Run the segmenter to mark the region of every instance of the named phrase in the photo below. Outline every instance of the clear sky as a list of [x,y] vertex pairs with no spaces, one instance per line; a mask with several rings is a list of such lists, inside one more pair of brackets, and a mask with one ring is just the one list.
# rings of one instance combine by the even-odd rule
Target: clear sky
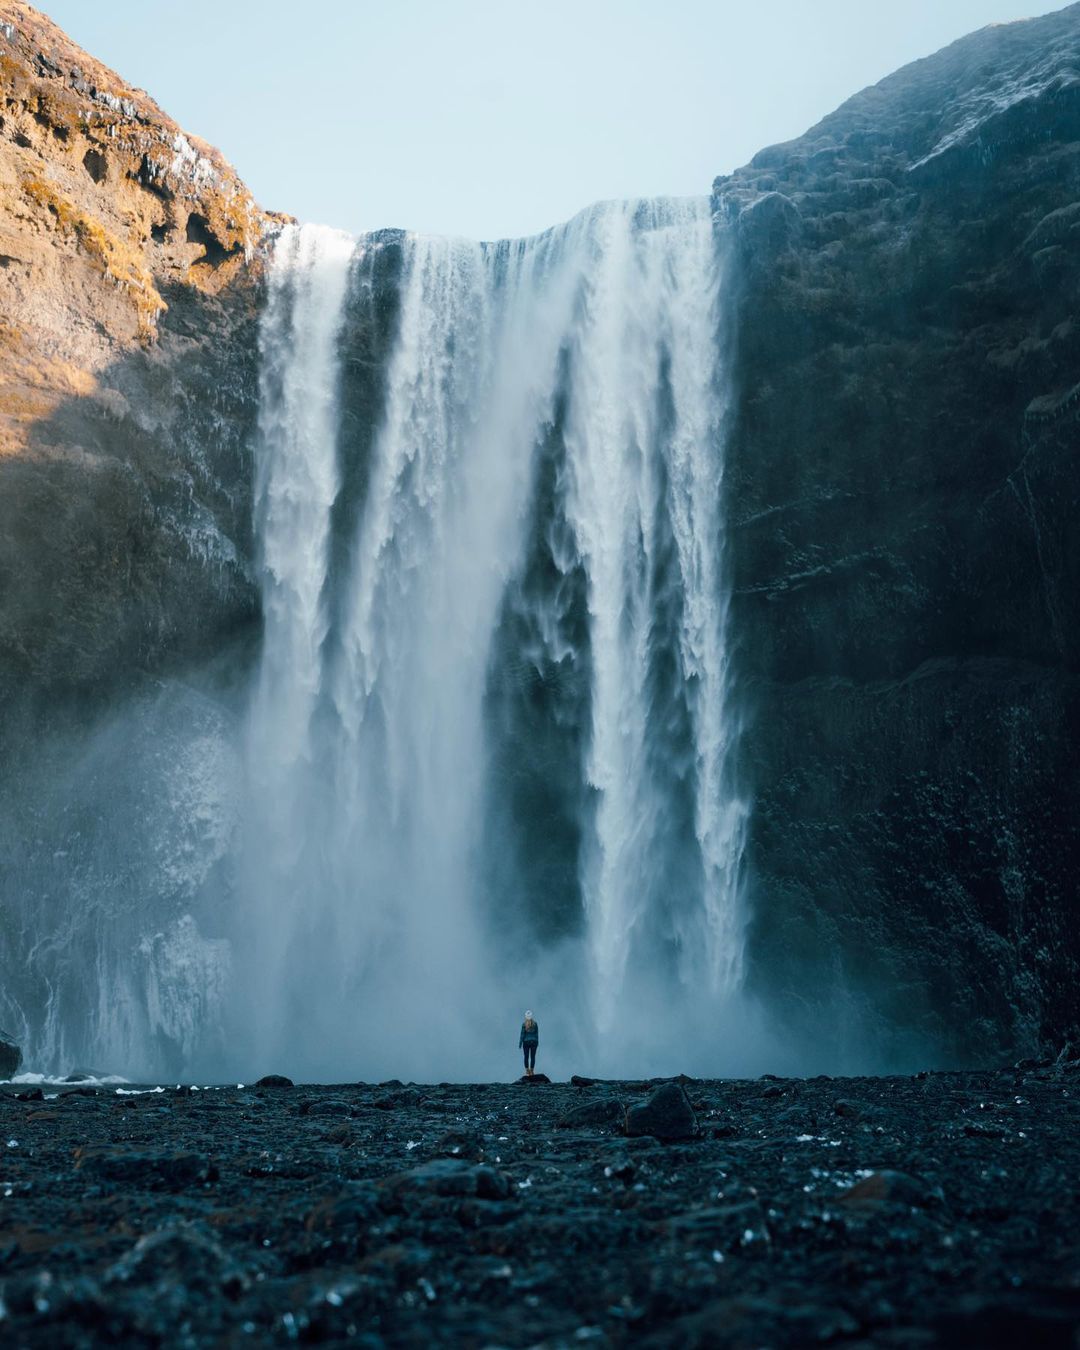
[[797,136],[856,91],[976,28],[1064,7],[1055,0],[530,0],[93,0],[37,0],[39,6],[85,48],[152,95],[181,125],[220,147],[264,206],[354,231],[389,226],[489,238],[537,232],[598,199],[667,194],[706,194],[714,176],[743,164],[761,147]]

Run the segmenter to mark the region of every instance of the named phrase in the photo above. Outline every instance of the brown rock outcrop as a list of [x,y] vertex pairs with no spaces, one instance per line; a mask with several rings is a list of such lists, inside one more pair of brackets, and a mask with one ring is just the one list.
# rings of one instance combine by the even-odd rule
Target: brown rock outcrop
[[218,151],[186,133],[149,98],[83,51],[46,17],[20,0],[0,0],[0,679],[43,688],[86,685],[149,666],[254,609],[246,568],[249,490],[245,459],[255,401],[255,322],[261,239],[271,222]]
[[0,143],[0,454],[24,446],[27,426],[71,395],[92,395],[95,375],[114,356],[116,347],[155,339],[167,304],[163,292],[177,283],[214,296],[235,279],[253,252],[268,219],[218,151],[187,134],[150,99],[72,43],[48,18],[18,0],[0,2],[0,82],[3,92]]

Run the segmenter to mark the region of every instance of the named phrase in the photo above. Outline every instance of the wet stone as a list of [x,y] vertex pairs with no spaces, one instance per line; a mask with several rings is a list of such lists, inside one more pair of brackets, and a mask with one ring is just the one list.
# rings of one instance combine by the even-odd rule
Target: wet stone
[[485,1144],[480,1134],[466,1130],[456,1129],[447,1132],[435,1145],[435,1152],[451,1157],[476,1160],[485,1155]]
[[302,1103],[300,1108],[303,1114],[316,1118],[339,1117],[351,1117],[354,1113],[352,1104],[342,1099],[335,1098],[310,1100]]
[[652,1094],[645,1103],[627,1108],[625,1126],[627,1135],[638,1136],[645,1135],[660,1139],[682,1139],[695,1137],[699,1132],[697,1117],[684,1088],[678,1084],[672,1083],[665,1085]]
[[684,1243],[702,1244],[711,1250],[730,1251],[758,1242],[769,1242],[769,1234],[760,1205],[755,1200],[742,1203],[690,1211],[671,1221],[670,1230],[673,1236]]
[[573,1107],[562,1116],[558,1123],[559,1128],[574,1129],[593,1126],[610,1131],[622,1131],[625,1121],[625,1105],[617,1098],[598,1098]]
[[10,1079],[18,1072],[22,1062],[22,1053],[20,1047],[12,1041],[0,1036],[0,1079]]
[[943,1197],[939,1188],[931,1186],[919,1178],[897,1171],[885,1169],[874,1172],[846,1190],[838,1197],[840,1202],[852,1208],[872,1208],[887,1204],[896,1204],[924,1208],[942,1203]]
[[328,1255],[354,1254],[366,1245],[369,1233],[381,1216],[378,1193],[373,1184],[355,1184],[335,1195],[323,1199],[306,1216],[304,1225],[308,1238],[304,1251],[307,1256],[316,1253],[325,1260]]
[[443,1196],[474,1196],[485,1199],[503,1199],[510,1193],[510,1182],[504,1174],[485,1164],[471,1164],[464,1160],[452,1158],[433,1160],[390,1179],[385,1183],[387,1191],[397,1199],[408,1199],[411,1195],[428,1194]]
[[[921,1078],[777,1081],[780,1097],[763,1097],[768,1081],[683,1084],[676,1081],[552,1083],[535,1093],[510,1082],[413,1087],[351,1084],[280,1091],[219,1090],[20,1102],[14,1087],[0,1088],[0,1344],[44,1350],[59,1346],[174,1345],[203,1350],[229,1345],[343,1344],[440,1347],[697,1346],[993,1345],[997,1326],[1019,1329],[1010,1344],[1073,1344],[1080,1326],[1072,1280],[1080,1264],[1080,1197],[1073,1182],[1080,1160],[1071,1076],[1004,1083],[996,1073],[928,1074]],[[658,1132],[625,1136],[602,1124],[563,1125],[583,1106],[606,1118],[614,1102]],[[964,1134],[965,1121],[990,1121],[1001,1134]],[[694,1116],[705,1132],[670,1138],[665,1130],[691,1128]],[[837,1099],[853,1103],[858,1117],[837,1116]],[[388,1095],[399,1099],[393,1110],[374,1109]],[[867,1119],[882,1120],[884,1135],[864,1128]]]
[[182,1286],[191,1294],[221,1291],[235,1295],[247,1286],[248,1280],[242,1268],[207,1230],[198,1226],[179,1226],[154,1232],[141,1238],[130,1251],[106,1272],[105,1283],[135,1286]]
[[208,1155],[186,1151],[155,1153],[106,1149],[79,1151],[77,1167],[84,1177],[127,1186],[173,1189],[178,1190],[212,1181],[216,1176],[216,1170]]

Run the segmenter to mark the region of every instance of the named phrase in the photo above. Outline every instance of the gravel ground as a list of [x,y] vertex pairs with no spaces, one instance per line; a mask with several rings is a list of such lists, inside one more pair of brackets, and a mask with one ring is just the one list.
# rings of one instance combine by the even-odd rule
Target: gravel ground
[[902,1078],[474,1084],[169,1088],[144,1092],[68,1086],[0,1089],[0,1344],[21,1347],[124,1345],[202,1346],[348,1342],[363,1346],[912,1346],[1079,1346],[1080,1336],[1080,1192],[1077,1137],[1080,1061],[1061,1061],[998,1072],[932,1073]]

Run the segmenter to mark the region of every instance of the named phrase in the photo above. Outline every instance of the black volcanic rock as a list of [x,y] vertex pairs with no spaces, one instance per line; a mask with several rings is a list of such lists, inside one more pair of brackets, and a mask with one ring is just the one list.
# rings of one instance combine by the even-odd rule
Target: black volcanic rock
[[[0,1136],[5,1144],[0,1259],[4,1343],[35,1350],[121,1344],[364,1343],[406,1346],[718,1345],[795,1347],[857,1340],[860,1345],[1074,1344],[1080,1320],[1075,1284],[1080,1224],[1074,1103],[1054,1066],[1029,1070],[779,1083],[784,1097],[764,1098],[758,1082],[700,1082],[706,1122],[724,1113],[728,1136],[669,1142],[643,1137],[615,1141],[556,1127],[580,1101],[580,1090],[562,1083],[532,1094],[504,1084],[427,1087],[389,1116],[372,1105],[383,1089],[355,1084],[304,1088],[310,1102],[345,1100],[354,1114],[347,1136],[329,1136],[319,1112],[297,1113],[294,1094],[223,1088],[169,1098],[66,1093],[52,1102],[24,1101],[13,1088],[0,1088]],[[195,1138],[216,1167],[203,1177],[201,1164],[178,1186],[160,1184],[160,1160],[185,1156]],[[641,1107],[647,1087],[597,1082],[593,1090]],[[802,1131],[788,1119],[793,1097],[827,1127]],[[468,1157],[445,1157],[447,1116],[468,1145]],[[968,1136],[964,1124],[993,1121],[998,1136]],[[857,1108],[857,1116],[833,1115],[837,1094]],[[127,1161],[88,1173],[85,1157]],[[868,1134],[861,1121],[876,1113],[884,1129]]]
[[398,1200],[427,1195],[450,1196],[475,1196],[488,1199],[503,1199],[509,1192],[509,1183],[502,1173],[485,1164],[472,1164],[465,1160],[441,1158],[435,1159],[389,1180],[386,1184],[388,1192]]
[[625,1106],[620,1100],[610,1097],[595,1099],[570,1108],[558,1122],[560,1128],[578,1128],[592,1126],[604,1128],[621,1128],[625,1120]]
[[1044,18],[987,28],[863,91],[797,141],[770,148],[714,187],[714,208],[730,256],[726,292],[733,398],[725,472],[728,554],[735,584],[729,620],[748,719],[742,773],[754,802],[748,848],[752,979],[781,1011],[801,1045],[904,1060],[919,1053],[998,1060],[1061,1041],[1080,1021],[1080,931],[1075,920],[1075,878],[1080,872],[1080,583],[1077,379],[1080,359],[1080,6]]
[[699,1126],[694,1110],[682,1086],[676,1083],[668,1083],[659,1088],[643,1103],[628,1107],[625,1114],[626,1133],[631,1136],[650,1136],[660,1139],[680,1139],[691,1138],[698,1134]]
[[923,1182],[904,1173],[889,1169],[874,1172],[860,1180],[840,1195],[839,1202],[852,1207],[873,1207],[888,1203],[919,1207],[923,1208],[941,1203],[942,1197],[939,1189],[930,1187]]
[[212,1163],[206,1155],[186,1150],[153,1153],[121,1149],[106,1148],[83,1150],[80,1154],[77,1167],[84,1176],[115,1184],[178,1190],[212,1180],[215,1174]]
[[18,1072],[22,1062],[21,1048],[12,1041],[0,1036],[0,1079],[10,1079]]

